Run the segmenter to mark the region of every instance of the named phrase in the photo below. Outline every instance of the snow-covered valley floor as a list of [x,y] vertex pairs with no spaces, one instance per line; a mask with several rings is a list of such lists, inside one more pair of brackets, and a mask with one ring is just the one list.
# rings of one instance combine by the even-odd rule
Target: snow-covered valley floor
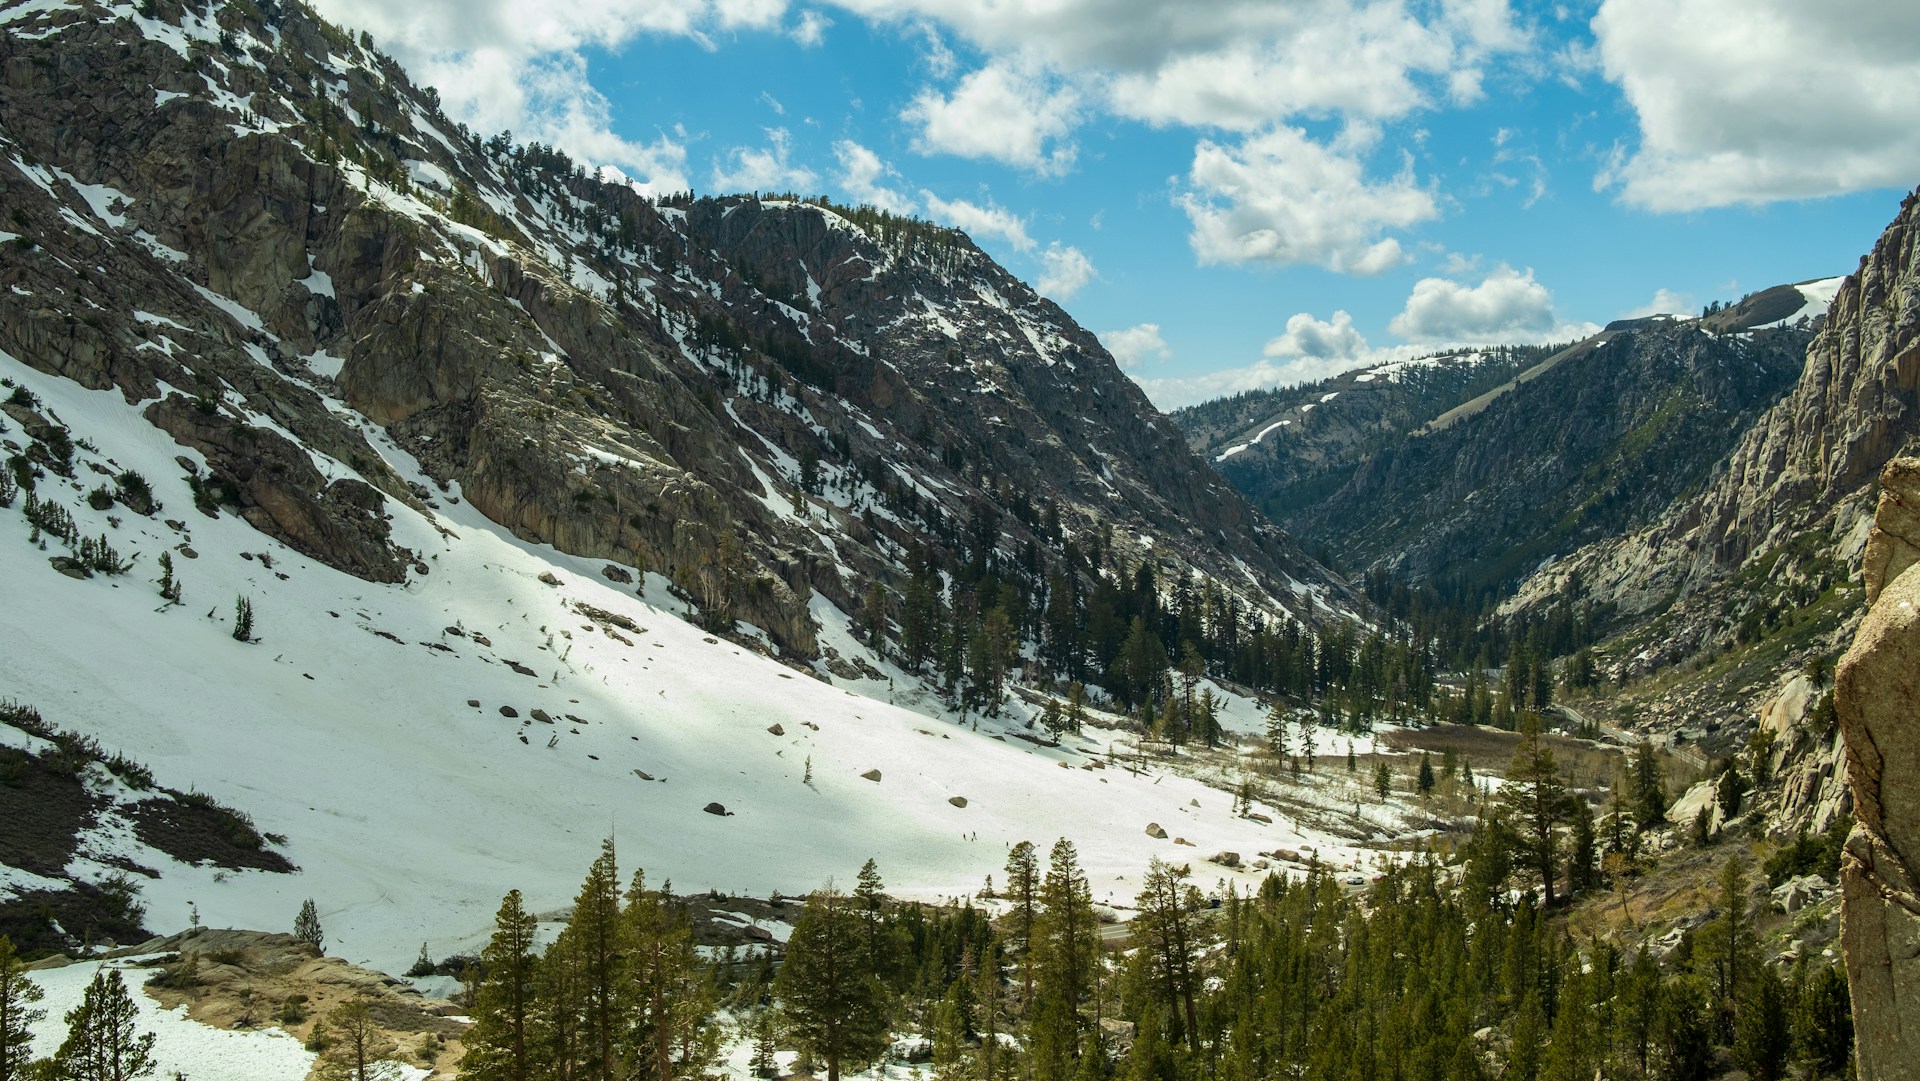
[[[0,514],[0,696],[36,706],[52,724],[83,732],[151,767],[160,785],[202,791],[253,815],[261,831],[284,835],[295,876],[181,865],[125,836],[89,837],[81,861],[128,854],[163,874],[143,884],[149,926],[164,933],[187,925],[192,903],[205,924],[286,930],[304,897],[315,898],[334,954],[390,972],[406,966],[424,940],[437,957],[482,943],[502,893],[517,886],[538,911],[566,906],[604,836],[616,837],[623,865],[685,890],[801,894],[877,860],[892,893],[929,899],[975,892],[1017,841],[1073,840],[1101,901],[1130,902],[1150,855],[1194,862],[1220,850],[1316,849],[1325,862],[1352,863],[1368,855],[1277,819],[1271,826],[1231,814],[1232,795],[1170,773],[1084,768],[1106,745],[1095,738],[1055,749],[886,704],[887,683],[832,687],[676,618],[681,607],[653,575],[644,599],[600,576],[604,565],[517,540],[460,502],[442,505],[436,522],[389,499],[395,540],[415,550],[430,570],[401,587],[369,584],[302,557],[225,512],[214,520],[195,510],[174,443],[114,392],[91,392],[0,355],[0,369],[87,442],[73,483],[49,475],[41,491],[72,510],[84,535],[105,535],[136,566],[125,576],[72,580],[47,565],[63,545],[33,546],[19,505]],[[165,508],[151,518],[88,508],[83,494],[101,481],[89,463],[142,472]],[[160,552],[170,550],[186,594],[182,606],[164,607],[153,584]],[[232,639],[235,598],[245,594],[256,607],[255,643]],[[578,607],[614,612],[645,630],[616,638]],[[424,482],[411,459],[369,432],[401,475]],[[822,638],[844,653],[859,651],[839,624]],[[1196,847],[1147,837],[1150,820]]]

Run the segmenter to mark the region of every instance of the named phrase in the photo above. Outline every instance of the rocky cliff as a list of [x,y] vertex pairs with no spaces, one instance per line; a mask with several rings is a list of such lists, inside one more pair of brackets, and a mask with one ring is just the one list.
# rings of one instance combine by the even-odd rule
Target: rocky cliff
[[1860,1077],[1865,1081],[1892,1081],[1920,1077],[1920,1066],[1911,1053],[1920,1043],[1920,726],[1915,709],[1920,702],[1920,550],[1920,458],[1902,458],[1889,463],[1881,477],[1877,516],[1863,556],[1869,606],[1853,644],[1839,665],[1835,704],[1844,738],[1857,821],[1842,863],[1843,937],[1852,995]]
[[[1078,580],[1150,564],[1167,580],[1213,579],[1251,610],[1315,619],[1358,602],[1196,458],[1090,335],[956,232],[871,211],[787,198],[649,199],[548,149],[466,131],[387,57],[293,2],[195,7],[171,0],[136,6],[75,1],[13,8],[0,49],[0,242],[0,348],[28,365],[123,395],[180,442],[212,513],[229,510],[302,551],[372,581],[395,582],[430,570],[385,535],[384,500],[431,508],[464,499],[526,540],[609,561],[615,573],[661,573],[714,629],[764,635],[790,656],[820,656],[819,618],[847,621],[879,587],[882,624],[901,618],[897,594],[915,564],[1040,591],[1052,572]],[[416,460],[439,487],[407,487],[386,462]]]

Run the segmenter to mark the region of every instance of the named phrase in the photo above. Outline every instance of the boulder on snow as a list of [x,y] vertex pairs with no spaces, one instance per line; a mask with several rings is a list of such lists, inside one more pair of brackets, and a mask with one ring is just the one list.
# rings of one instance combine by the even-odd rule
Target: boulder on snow
[[504,705],[499,708],[499,712],[503,717],[512,718],[516,718],[519,716],[518,712],[514,707]]
[[866,771],[860,775],[863,778],[877,783],[881,781],[882,777],[881,771],[876,768]]
[[480,700],[476,699],[467,699],[467,706],[474,708],[479,708],[481,704]]
[[731,816],[732,812],[728,811],[723,804],[716,802],[711,802],[702,809],[707,813],[722,817]]
[[1272,824],[1272,818],[1264,814],[1248,811],[1243,817],[1250,820],[1264,824]]
[[1168,833],[1156,822],[1150,822],[1147,826],[1145,831],[1148,836],[1157,839],[1166,839]]
[[1221,851],[1209,858],[1209,862],[1228,868],[1238,868],[1241,864],[1241,858],[1237,852],[1229,851]]
[[781,724],[776,723],[769,726],[766,731],[775,736],[784,736],[785,730]]
[[544,710],[539,708],[535,708],[530,711],[530,715],[533,720],[549,724],[554,723],[552,717]]
[[543,571],[538,577],[539,581],[550,586],[557,586],[561,585],[560,579],[550,571]]
[[608,564],[603,567],[601,574],[608,580],[620,584],[631,584],[634,580],[633,575],[624,568],[612,564]]
[[949,798],[947,802],[954,807],[963,809],[968,806],[969,801],[966,797],[956,795]]
[[1198,847],[1192,842],[1183,837],[1175,837],[1172,842],[1177,845],[1191,847]]

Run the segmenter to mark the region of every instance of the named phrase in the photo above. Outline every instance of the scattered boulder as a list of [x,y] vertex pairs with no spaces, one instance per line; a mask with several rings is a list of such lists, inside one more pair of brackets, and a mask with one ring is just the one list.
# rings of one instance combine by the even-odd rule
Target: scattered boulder
[[967,807],[969,802],[965,796],[956,796],[949,797],[947,802],[954,807],[963,809]]
[[881,770],[876,769],[871,769],[861,774],[862,778],[878,783],[882,778]]
[[514,707],[504,705],[499,708],[499,712],[503,717],[512,718],[516,718],[520,715]]
[[466,703],[469,707],[478,708],[482,705],[479,699],[468,699]]
[[1772,897],[1785,913],[1795,913],[1808,905],[1823,899],[1832,893],[1832,888],[1821,877],[1814,875],[1805,875],[1791,878],[1772,890]]
[[1271,825],[1273,821],[1271,817],[1264,814],[1249,811],[1242,816],[1249,820],[1264,824]]
[[552,717],[543,709],[535,708],[530,711],[530,717],[534,720],[543,723],[551,724],[554,723]]
[[60,573],[74,579],[86,579],[92,577],[92,573],[82,561],[69,556],[59,556],[49,559],[50,566]]
[[1166,839],[1168,835],[1164,828],[1156,822],[1150,822],[1147,826],[1145,832],[1149,836],[1156,839]]
[[1209,858],[1209,862],[1228,868],[1238,868],[1241,864],[1241,857],[1237,852],[1229,851],[1221,851]]
[[550,571],[543,571],[538,577],[539,581],[550,586],[557,586],[561,585],[560,579]]
[[786,735],[782,724],[776,723],[769,726],[765,731],[777,737]]
[[716,802],[711,802],[702,809],[707,813],[723,817],[732,816],[733,812],[728,811],[723,804]]
[[601,574],[610,581],[619,584],[631,584],[634,580],[632,573],[621,567],[612,564],[608,564],[603,567]]
[[1175,837],[1172,842],[1177,845],[1189,847],[1198,847],[1192,842],[1183,837]]

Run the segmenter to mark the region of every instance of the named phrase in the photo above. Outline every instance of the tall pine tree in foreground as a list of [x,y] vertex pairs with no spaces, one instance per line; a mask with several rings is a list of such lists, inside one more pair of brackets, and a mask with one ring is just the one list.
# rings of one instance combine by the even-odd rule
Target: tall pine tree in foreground
[[827,1065],[827,1081],[839,1081],[843,1066],[862,1067],[876,1058],[884,1048],[888,1029],[886,992],[869,967],[864,925],[850,898],[830,887],[810,896],[790,937],[786,957],[775,987],[795,1040]]
[[33,1006],[44,997],[41,988],[27,977],[25,966],[18,958],[11,940],[0,934],[0,1081],[18,1081],[27,1077],[32,1036],[31,1026],[45,1017],[45,1011]]
[[127,1081],[152,1074],[156,1066],[151,1054],[155,1036],[136,1030],[137,1009],[118,970],[102,966],[85,989],[81,1003],[66,1015],[69,1034],[54,1056],[54,1076],[62,1081]]
[[530,1081],[535,1076],[531,1029],[536,955],[534,951],[535,918],[524,909],[521,893],[516,889],[507,894],[496,916],[495,932],[480,958],[483,975],[475,996],[474,1025],[466,1037],[467,1052],[461,1064],[462,1076],[477,1081]]

